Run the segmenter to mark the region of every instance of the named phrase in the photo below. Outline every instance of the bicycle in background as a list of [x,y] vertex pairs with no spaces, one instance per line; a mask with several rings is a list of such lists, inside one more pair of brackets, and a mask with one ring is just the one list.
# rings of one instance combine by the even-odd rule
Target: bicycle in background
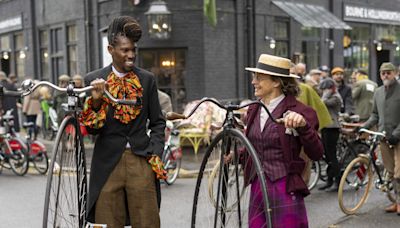
[[365,129],[360,129],[360,133],[367,133],[369,136],[366,143],[370,146],[367,154],[359,154],[358,157],[351,161],[345,170],[340,182],[338,193],[339,206],[344,213],[350,215],[356,213],[365,202],[368,196],[371,187],[374,183],[377,189],[385,193],[390,200],[394,203],[394,195],[393,188],[389,174],[384,168],[378,157],[378,152],[377,148],[380,141],[382,140],[386,140],[385,132],[378,132]]
[[179,130],[175,128],[173,123],[167,119],[166,126],[166,140],[162,157],[162,161],[164,165],[164,168],[167,172],[167,178],[165,181],[168,185],[172,185],[176,180],[179,174],[181,166],[182,158],[182,149],[180,146]]

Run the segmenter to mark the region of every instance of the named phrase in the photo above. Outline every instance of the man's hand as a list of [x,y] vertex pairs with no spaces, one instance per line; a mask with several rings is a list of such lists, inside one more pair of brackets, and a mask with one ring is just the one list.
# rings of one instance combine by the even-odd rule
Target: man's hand
[[398,144],[400,141],[400,139],[396,136],[392,135],[388,137],[387,140],[389,144],[394,146]]
[[94,87],[91,92],[93,99],[97,100],[101,98],[103,96],[105,87],[105,80],[103,79],[95,79],[89,84],[92,85]]
[[306,121],[304,117],[302,115],[292,111],[288,111],[286,115],[284,115],[283,120],[286,129],[287,128],[297,128],[306,126]]

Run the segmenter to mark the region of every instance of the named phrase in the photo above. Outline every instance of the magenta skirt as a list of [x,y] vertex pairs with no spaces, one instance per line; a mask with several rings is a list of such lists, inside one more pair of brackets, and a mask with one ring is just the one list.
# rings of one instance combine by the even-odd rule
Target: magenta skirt
[[[286,177],[280,179],[272,183],[266,176],[267,182],[267,190],[271,211],[272,227],[275,228],[279,227],[286,228],[307,228],[308,224],[307,215],[303,197],[299,194],[290,194],[286,193]],[[264,205],[262,195],[260,189],[260,183],[257,177],[251,184],[249,211],[249,228],[255,228],[268,227],[264,211]]]

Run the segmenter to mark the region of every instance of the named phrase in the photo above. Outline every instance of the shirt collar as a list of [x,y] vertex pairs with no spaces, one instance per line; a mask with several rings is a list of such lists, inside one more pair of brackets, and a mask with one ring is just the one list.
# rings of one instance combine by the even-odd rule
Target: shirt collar
[[282,93],[281,95],[275,98],[271,99],[270,103],[268,105],[266,104],[261,100],[261,102],[265,105],[270,109],[275,109],[276,105],[277,107],[278,105],[285,97],[284,93],[283,95]]
[[129,73],[121,73],[117,71],[113,65],[112,66],[112,70],[115,75],[120,78],[121,78],[127,75]]

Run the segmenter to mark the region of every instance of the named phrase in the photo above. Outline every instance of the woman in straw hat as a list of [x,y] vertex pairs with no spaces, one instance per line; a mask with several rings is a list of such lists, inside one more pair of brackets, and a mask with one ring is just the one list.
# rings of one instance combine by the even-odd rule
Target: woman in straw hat
[[[255,95],[269,110],[274,118],[283,120],[281,124],[272,122],[265,110],[258,105],[250,105],[248,112],[248,123],[246,134],[259,155],[266,178],[267,188],[270,204],[273,227],[309,227],[303,198],[309,194],[308,189],[301,176],[305,163],[299,156],[300,151],[302,146],[309,157],[314,160],[318,160],[322,157],[323,147],[318,134],[318,119],[314,110],[298,101],[296,97],[299,93],[299,88],[295,78],[299,76],[289,74],[290,60],[270,55],[262,54],[255,68],[245,68],[253,73],[252,83],[255,90]],[[249,227],[262,227],[266,222],[265,214],[263,208],[259,181],[256,177],[247,181],[251,184],[251,192],[249,210]],[[250,171],[245,171],[245,176],[252,176]]]

